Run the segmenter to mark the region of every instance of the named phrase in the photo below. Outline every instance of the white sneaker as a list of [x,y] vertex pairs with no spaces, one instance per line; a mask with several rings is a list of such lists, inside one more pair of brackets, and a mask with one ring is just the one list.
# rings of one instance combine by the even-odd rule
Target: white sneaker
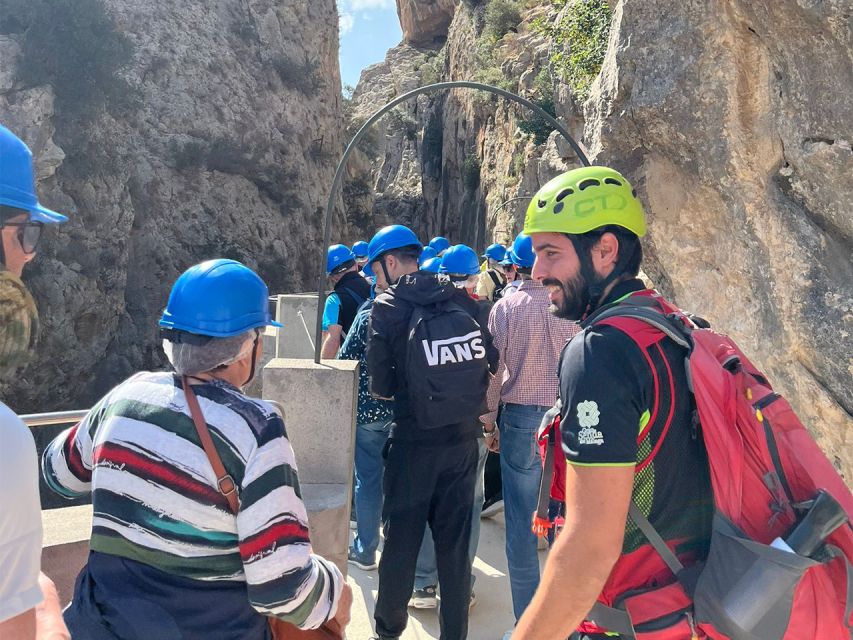
[[418,609],[435,609],[437,605],[436,586],[428,586],[424,588],[414,591],[408,603],[408,607]]

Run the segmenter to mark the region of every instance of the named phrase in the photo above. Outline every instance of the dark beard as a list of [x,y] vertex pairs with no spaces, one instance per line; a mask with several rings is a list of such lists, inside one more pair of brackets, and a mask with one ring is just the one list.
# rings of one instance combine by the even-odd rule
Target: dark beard
[[546,279],[541,282],[545,286],[554,286],[559,287],[562,293],[562,300],[559,304],[551,303],[550,310],[556,317],[573,321],[580,321],[587,311],[589,304],[589,288],[585,279],[579,272],[574,278],[566,282],[555,279]]

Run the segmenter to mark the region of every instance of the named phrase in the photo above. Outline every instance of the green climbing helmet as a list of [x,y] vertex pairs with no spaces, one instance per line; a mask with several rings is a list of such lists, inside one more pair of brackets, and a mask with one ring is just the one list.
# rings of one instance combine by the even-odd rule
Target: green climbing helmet
[[601,166],[589,166],[572,170],[557,176],[541,187],[528,206],[523,230],[524,234],[551,232],[579,235],[607,225],[618,225],[641,237],[645,236],[646,230],[644,210],[631,185],[620,173],[610,168]]

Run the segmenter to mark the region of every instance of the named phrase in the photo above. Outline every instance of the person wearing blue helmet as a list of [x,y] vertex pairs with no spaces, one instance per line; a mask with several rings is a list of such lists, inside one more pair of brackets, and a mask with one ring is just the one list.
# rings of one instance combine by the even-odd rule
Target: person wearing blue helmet
[[[439,273],[446,275],[457,289],[464,291],[473,300],[477,301],[479,318],[488,318],[492,304],[478,298],[474,292],[480,274],[478,257],[475,251],[466,245],[461,244],[449,247],[441,259]],[[434,541],[428,527],[418,555],[413,595],[408,605],[413,608],[429,608],[436,605],[437,563]],[[468,561],[473,564],[478,547],[482,506],[484,502],[484,473],[488,452],[481,433],[477,441],[478,449],[477,465],[475,473],[475,490],[471,513],[471,534],[469,538]],[[471,576],[471,604],[475,602],[474,589],[474,575]]]
[[494,243],[487,248],[483,256],[486,260],[486,268],[480,273],[476,289],[476,293],[481,299],[488,300],[493,302],[500,298],[503,290],[507,283],[507,279],[501,263],[507,256],[507,248],[498,243]]
[[466,245],[460,244],[449,248],[443,255],[439,272],[448,275],[455,286],[466,291],[473,300],[480,300],[475,292],[480,272],[479,260],[475,251]]
[[422,266],[428,261],[434,258],[438,257],[438,252],[434,248],[430,246],[423,247],[423,249],[418,261],[420,266]]
[[433,257],[428,259],[421,264],[420,269],[425,272],[438,274],[441,265],[442,259],[437,257]]
[[429,246],[435,250],[437,256],[441,257],[446,250],[450,248],[450,243],[448,239],[444,237],[440,236],[436,236],[429,242]]
[[[70,637],[62,619],[58,594],[54,583],[40,571],[42,542],[42,527],[38,480],[38,458],[33,437],[29,429],[10,407],[0,401],[0,507],[0,574],[0,638],[32,639],[51,636],[60,639]],[[5,383],[30,359],[38,332],[38,313],[35,301],[21,278],[25,265],[34,258],[44,226],[64,222],[67,218],[39,204],[35,189],[32,155],[27,145],[8,129],[0,125],[0,372]]]
[[323,337],[321,357],[325,359],[334,358],[353,322],[357,311],[370,296],[370,284],[359,273],[359,266],[352,250],[340,243],[329,247],[327,251],[327,263],[326,270],[334,289],[325,300],[322,323]]
[[359,268],[360,269],[366,264],[368,255],[368,243],[364,241],[357,241],[352,246],[352,253]]
[[159,323],[164,349],[173,371],[138,373],[114,388],[77,425],[59,435],[43,453],[43,476],[51,489],[68,498],[91,494],[94,512],[88,562],[78,578],[65,618],[73,637],[94,640],[138,637],[141,630],[150,638],[187,638],[214,635],[221,639],[270,638],[270,615],[304,629],[317,628],[333,619],[343,626],[348,622],[351,592],[336,564],[313,553],[309,539],[306,507],[300,497],[297,467],[280,412],[270,403],[245,396],[240,389],[252,378],[261,357],[260,334],[266,326],[280,326],[270,317],[267,286],[255,272],[239,262],[218,258],[191,267],[175,281]]
[[[384,466],[382,453],[389,435],[392,416],[392,403],[375,398],[369,392],[369,370],[366,359],[366,352],[369,320],[376,293],[381,293],[381,287],[373,284],[370,298],[359,310],[342,346],[337,355],[337,359],[356,360],[360,361],[356,425],[354,469],[353,511],[351,519],[355,521],[355,537],[348,551],[348,563],[366,571],[377,569],[376,556],[380,539],[379,531],[382,506],[382,478]],[[376,280],[370,263],[365,263],[362,273],[372,283]]]
[[385,458],[383,515],[385,543],[379,566],[379,587],[374,616],[379,639],[400,638],[408,623],[407,605],[413,594],[416,560],[427,524],[432,531],[442,595],[441,622],[443,639],[462,640],[467,635],[472,569],[468,555],[478,454],[477,437],[482,433],[477,419],[484,405],[489,373],[496,360],[485,318],[476,302],[450,282],[449,276],[417,270],[422,247],[413,231],[399,224],[379,230],[369,243],[369,261],[384,292],[378,295],[371,311],[367,350],[372,395],[394,400],[393,421]]
[[524,276],[530,273],[535,261],[535,255],[533,251],[531,237],[523,233],[519,233],[515,239],[511,248],[507,253],[507,258],[511,264],[511,271],[505,271],[508,281],[507,285],[504,290],[502,298],[518,290],[525,278]]

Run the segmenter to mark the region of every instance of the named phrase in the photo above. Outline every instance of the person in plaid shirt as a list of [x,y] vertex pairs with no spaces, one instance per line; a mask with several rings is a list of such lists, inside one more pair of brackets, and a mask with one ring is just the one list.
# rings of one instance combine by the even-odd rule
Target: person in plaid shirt
[[[490,313],[489,327],[500,355],[498,371],[492,380],[487,397],[488,414],[481,416],[490,449],[501,453],[502,490],[505,507],[506,533],[506,548],[514,615],[518,621],[534,594],[539,582],[539,567],[536,538],[530,527],[531,514],[536,510],[541,473],[541,462],[536,441],[536,433],[544,414],[555,402],[558,392],[557,364],[562,346],[579,330],[576,323],[558,318],[549,312],[548,290],[539,282],[531,279],[531,270],[535,259],[530,238],[521,233],[514,242],[512,251],[521,282],[515,294],[498,300]],[[495,423],[499,404],[503,405],[499,431]]]

